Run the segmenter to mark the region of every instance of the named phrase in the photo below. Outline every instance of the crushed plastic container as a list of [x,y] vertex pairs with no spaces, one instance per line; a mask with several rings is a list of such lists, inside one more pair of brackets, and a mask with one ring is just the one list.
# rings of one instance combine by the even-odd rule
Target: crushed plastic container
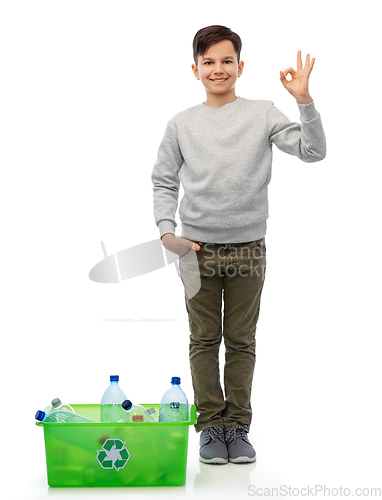
[[[185,484],[186,476],[189,426],[196,424],[196,409],[194,405],[189,406],[189,420],[180,422],[136,422],[132,423],[120,422],[101,422],[101,407],[98,403],[89,405],[71,405],[76,413],[95,421],[92,423],[52,423],[36,422],[37,426],[43,427],[45,443],[47,475],[48,484],[53,487],[132,486],[180,486]],[[145,409],[152,407],[159,413],[159,404],[142,404]]]

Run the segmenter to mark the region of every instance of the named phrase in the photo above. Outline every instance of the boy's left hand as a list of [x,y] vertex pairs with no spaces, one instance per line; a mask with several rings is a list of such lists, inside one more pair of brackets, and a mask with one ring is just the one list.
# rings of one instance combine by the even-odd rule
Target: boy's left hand
[[[310,63],[310,54],[307,53],[305,66],[306,67],[302,68],[301,51],[298,51],[297,56],[297,72],[291,67],[287,68],[284,72],[280,71],[280,79],[285,88],[294,96],[299,104],[309,104],[313,100],[309,93],[308,86],[309,77],[314,65],[315,59],[314,57]],[[288,73],[291,75],[292,79],[289,81],[285,78]]]

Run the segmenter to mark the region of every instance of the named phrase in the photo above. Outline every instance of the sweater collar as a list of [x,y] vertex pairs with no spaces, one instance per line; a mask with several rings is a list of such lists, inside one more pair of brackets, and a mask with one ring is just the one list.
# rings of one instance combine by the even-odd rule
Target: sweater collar
[[214,113],[220,112],[223,110],[230,109],[239,103],[239,102],[242,98],[238,96],[237,96],[235,100],[222,106],[217,108],[215,107],[208,106],[203,103],[202,102],[199,106],[200,108],[206,110],[207,112]]

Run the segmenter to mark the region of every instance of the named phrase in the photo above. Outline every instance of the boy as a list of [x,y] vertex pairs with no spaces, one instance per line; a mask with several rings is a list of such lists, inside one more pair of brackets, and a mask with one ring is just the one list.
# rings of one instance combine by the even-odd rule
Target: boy
[[[282,84],[295,98],[299,107],[301,123],[293,123],[274,106],[272,101],[244,99],[235,95],[235,83],[243,72],[244,62],[240,60],[241,38],[225,26],[214,25],[198,30],[193,41],[194,62],[192,69],[195,76],[205,86],[207,101],[177,113],[168,123],[152,174],[154,189],[154,213],[164,247],[180,256],[180,265],[190,329],[190,363],[195,403],[198,413],[196,432],[201,431],[199,457],[203,463],[252,462],[256,460],[256,454],[247,436],[252,416],[250,400],[255,358],[255,335],[265,274],[266,260],[265,232],[268,215],[267,187],[270,181],[273,143],[281,150],[306,162],[321,161],[326,155],[326,142],[320,116],[308,91],[308,80],[315,61],[308,54],[303,68],[300,50],[297,57],[297,70],[290,68],[279,74]],[[192,279],[192,251],[196,255],[201,289],[191,297],[187,292],[187,282]],[[184,196],[180,204],[179,213],[182,224],[182,237],[175,237],[175,219],[180,181],[184,188]],[[220,384],[218,354],[222,336],[225,344],[224,395]],[[224,299],[224,316],[222,325],[222,295]],[[293,79],[285,79],[288,72]]]

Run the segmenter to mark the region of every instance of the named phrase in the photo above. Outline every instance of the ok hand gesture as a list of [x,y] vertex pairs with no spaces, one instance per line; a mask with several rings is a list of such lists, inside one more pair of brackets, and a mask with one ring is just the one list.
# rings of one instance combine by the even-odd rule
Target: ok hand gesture
[[[313,100],[309,93],[308,84],[309,77],[314,65],[315,59],[314,57],[310,63],[310,54],[307,54],[304,69],[302,66],[301,51],[298,51],[297,56],[297,72],[291,67],[287,68],[284,72],[280,71],[280,79],[285,88],[294,96],[299,104],[309,104]],[[291,75],[292,79],[288,81],[285,76],[289,73]]]

